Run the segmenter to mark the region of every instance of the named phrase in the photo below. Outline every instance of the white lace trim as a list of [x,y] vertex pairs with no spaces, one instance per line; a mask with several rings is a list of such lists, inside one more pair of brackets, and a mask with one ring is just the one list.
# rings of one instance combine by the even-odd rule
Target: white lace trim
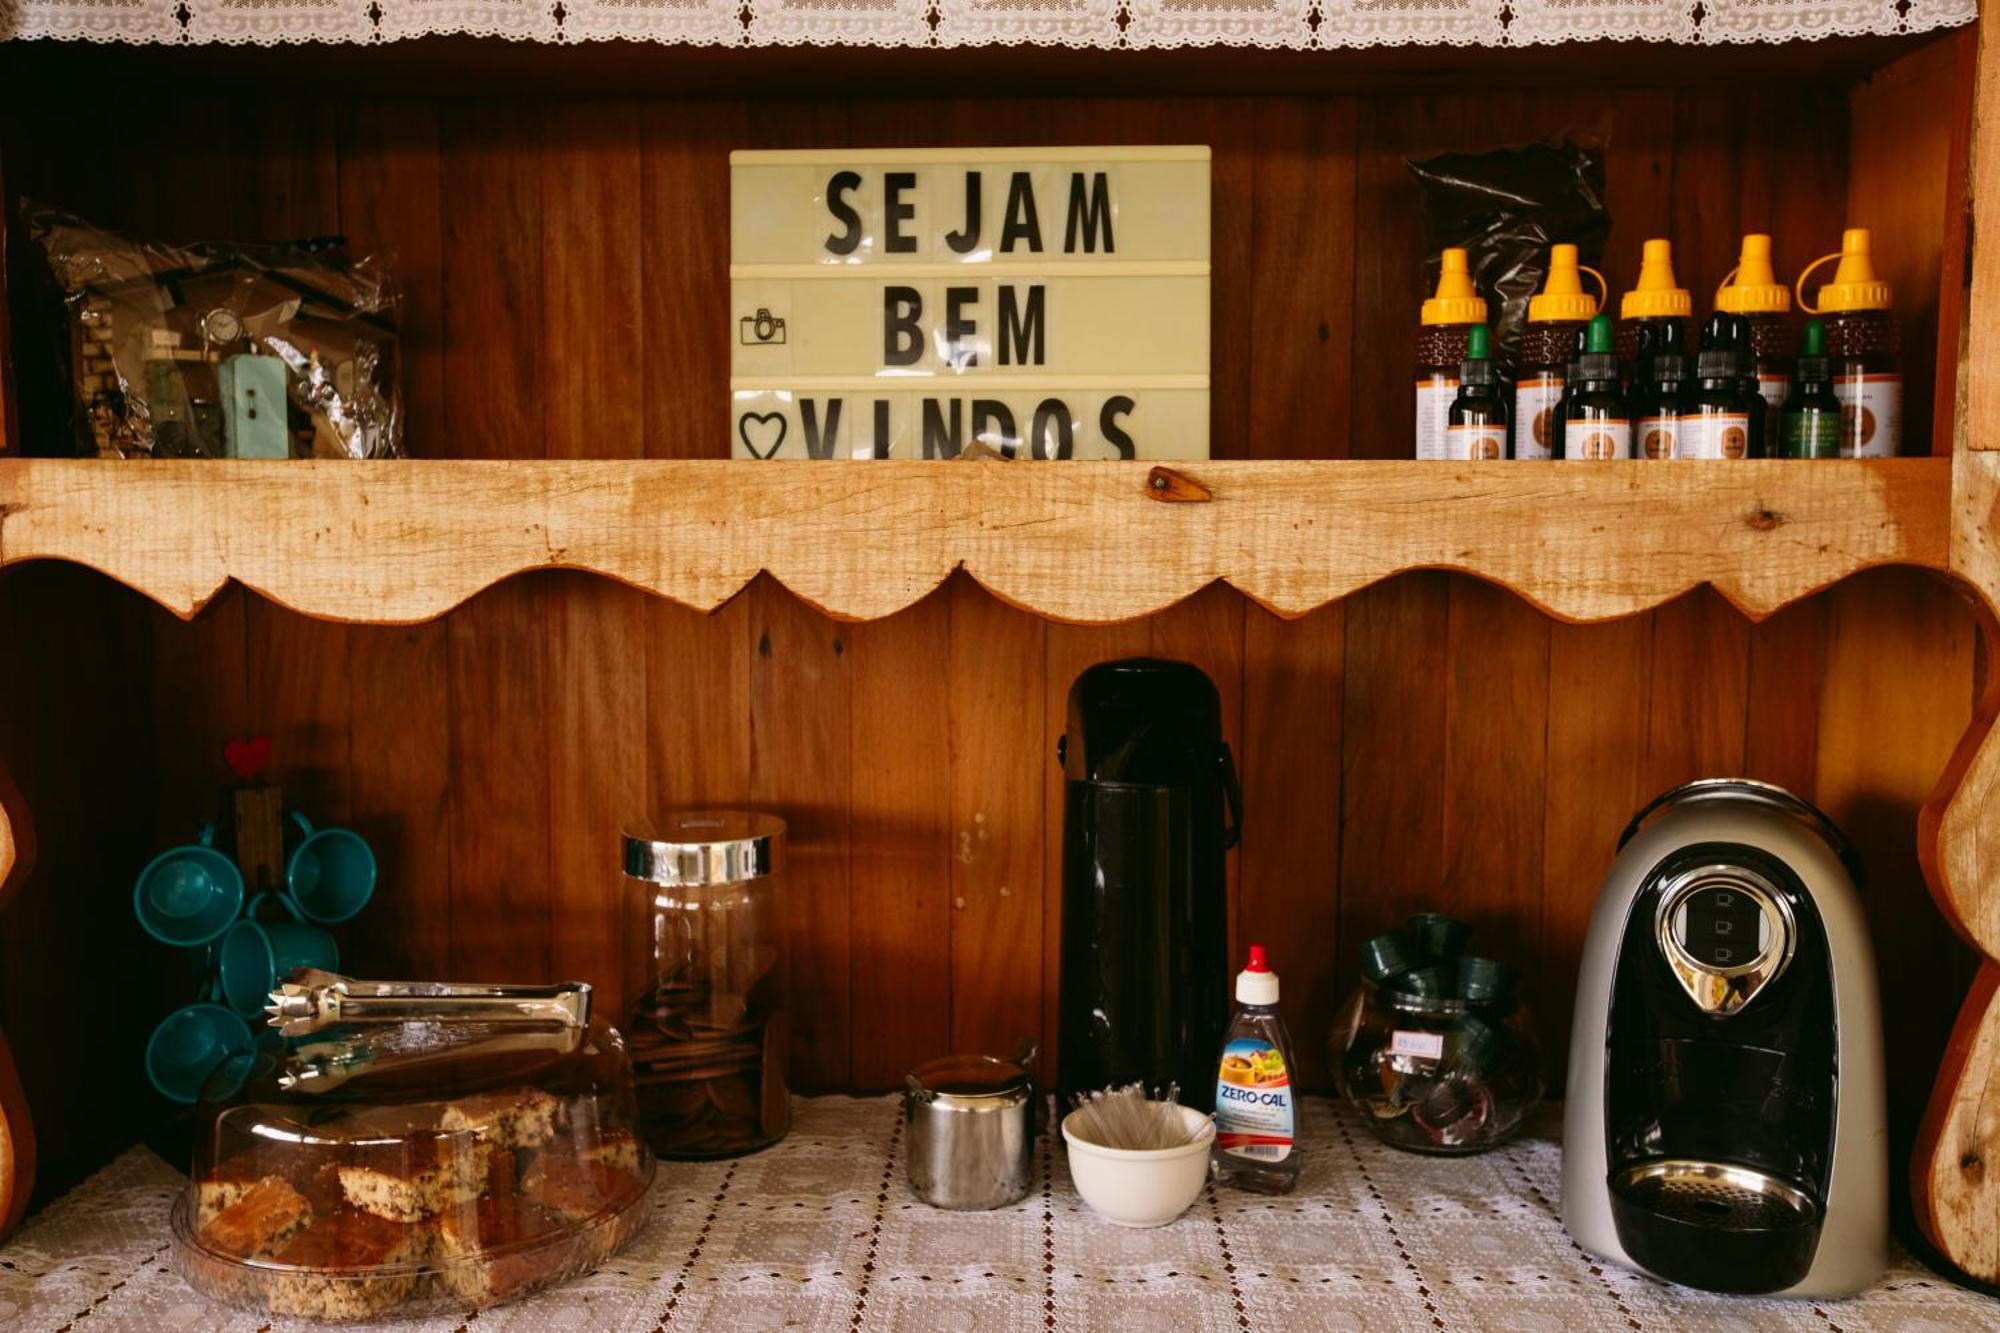
[[1977,18],[1977,0],[0,0],[0,38],[178,44],[376,43],[430,35],[494,36],[551,43],[619,39],[706,46],[820,45],[894,47],[1032,45],[1089,48],[1258,47],[1276,49],[1351,48],[1391,45],[1501,46],[1615,39],[1692,43],[1775,42],[1843,35],[1895,35],[1963,25]]

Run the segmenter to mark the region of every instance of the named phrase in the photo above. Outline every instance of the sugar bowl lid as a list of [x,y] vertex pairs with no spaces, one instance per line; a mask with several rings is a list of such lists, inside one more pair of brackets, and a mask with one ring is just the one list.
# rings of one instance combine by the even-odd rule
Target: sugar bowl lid
[[763,812],[717,810],[674,812],[627,829],[623,836],[623,867],[627,877],[667,887],[699,887],[737,883],[770,875],[778,869],[786,827],[782,819]]

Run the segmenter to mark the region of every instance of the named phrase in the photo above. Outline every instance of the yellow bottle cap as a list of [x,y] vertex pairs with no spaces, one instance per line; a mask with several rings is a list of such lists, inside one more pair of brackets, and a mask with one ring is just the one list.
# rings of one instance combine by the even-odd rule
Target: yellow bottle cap
[[1441,255],[1441,270],[1436,294],[1422,303],[1421,322],[1426,325],[1472,324],[1485,322],[1487,318],[1487,303],[1477,295],[1469,270],[1467,253],[1463,248],[1446,248]]
[[[1844,232],[1841,251],[1836,255],[1821,256],[1801,272],[1797,281],[1801,308],[1812,314],[1892,309],[1890,285],[1876,279],[1872,264],[1870,231],[1864,228],[1849,228]],[[1821,286],[1817,306],[1806,304],[1803,295],[1804,282],[1813,271],[1834,259],[1840,260],[1833,279]]]
[[[1551,247],[1549,268],[1543,291],[1529,300],[1528,319],[1532,322],[1587,321],[1601,310],[1605,286],[1602,276],[1596,270],[1580,265],[1578,248],[1572,244],[1558,244]],[[1599,292],[1595,297],[1584,290],[1581,279],[1583,273],[1589,273],[1597,282]]]
[[1691,317],[1693,309],[1691,294],[1687,289],[1677,286],[1672,266],[1671,247],[1669,240],[1655,238],[1644,241],[1641,270],[1635,287],[1623,295],[1620,314],[1623,319],[1672,316]]
[[1771,238],[1764,234],[1748,234],[1743,237],[1738,264],[1724,279],[1716,294],[1715,307],[1718,311],[1737,314],[1784,313],[1790,309],[1791,292],[1789,287],[1777,281],[1772,265]]

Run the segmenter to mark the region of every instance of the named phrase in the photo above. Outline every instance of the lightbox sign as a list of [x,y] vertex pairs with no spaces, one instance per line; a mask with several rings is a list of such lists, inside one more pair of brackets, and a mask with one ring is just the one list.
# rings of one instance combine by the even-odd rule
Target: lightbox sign
[[732,154],[731,434],[737,458],[952,458],[978,446],[1019,458],[1206,458],[1209,450],[1210,151],[1206,146],[961,150],[745,151]]

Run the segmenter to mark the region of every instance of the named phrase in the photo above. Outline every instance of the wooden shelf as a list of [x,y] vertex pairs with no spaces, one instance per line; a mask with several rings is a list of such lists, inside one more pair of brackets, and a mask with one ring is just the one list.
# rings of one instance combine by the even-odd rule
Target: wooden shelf
[[1893,564],[1946,568],[1950,483],[1949,460],[1492,466],[1386,462],[1201,462],[1170,473],[1142,464],[746,463],[723,461],[269,463],[0,461],[0,565],[55,558],[93,567],[189,617],[231,580],[302,613],[343,622],[409,623],[433,618],[511,574],[542,568],[589,569],[705,611],[724,603],[764,571],[831,616],[872,620],[911,605],[961,567],[1002,599],[1059,621],[1109,622],[1151,613],[1221,579],[1282,616],[1297,616],[1406,569],[1455,569],[1488,579],[1564,620],[1600,620],[1638,612],[1707,582],[1754,619],[1864,568]]

